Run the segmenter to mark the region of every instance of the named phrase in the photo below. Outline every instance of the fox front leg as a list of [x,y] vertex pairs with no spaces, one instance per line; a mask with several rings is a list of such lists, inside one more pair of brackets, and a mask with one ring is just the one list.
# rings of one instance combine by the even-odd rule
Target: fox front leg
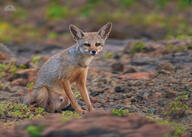
[[90,99],[86,86],[87,71],[87,67],[84,71],[82,71],[79,77],[79,80],[77,81],[77,85],[80,91],[80,93],[83,99],[84,100],[87,107],[89,111],[94,111],[94,109],[91,103]]
[[70,85],[70,81],[68,80],[62,80],[63,86],[67,96],[69,99],[72,105],[72,106],[75,110],[77,112],[80,114],[82,114],[86,112],[86,111],[81,108],[76,101],[74,96]]

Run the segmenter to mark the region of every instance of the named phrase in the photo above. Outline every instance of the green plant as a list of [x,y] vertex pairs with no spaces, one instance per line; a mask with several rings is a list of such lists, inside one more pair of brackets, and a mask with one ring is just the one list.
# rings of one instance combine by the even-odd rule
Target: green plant
[[14,75],[18,69],[15,64],[11,63],[10,65],[9,63],[9,72]]
[[33,88],[35,84],[34,82],[30,82],[27,84],[27,88]]
[[5,117],[7,117],[7,121],[8,120],[9,120],[8,118],[14,118],[15,120],[22,119],[30,119],[39,118],[46,114],[45,110],[42,108],[32,108],[27,106],[23,104],[16,103],[7,101],[0,103],[0,116]]
[[79,10],[80,15],[84,16],[85,17],[89,17],[91,13],[92,9],[94,9],[94,7],[102,0],[87,0],[89,1],[85,4],[87,5],[83,5],[85,6],[83,7]]
[[189,100],[190,94],[190,92],[186,90],[187,91],[183,91],[183,94],[179,96],[176,97],[176,101],[185,101]]
[[176,35],[168,35],[167,38],[170,39],[181,39],[179,40],[191,39],[192,37],[191,35],[183,34],[180,34]]
[[0,65],[0,72],[4,71],[8,68],[6,64],[2,63]]
[[80,100],[81,99],[82,99],[81,95],[79,91],[75,91],[74,94],[76,98]]
[[2,63],[1,65],[0,63],[0,72],[6,72],[4,71],[11,73],[11,74],[15,74],[18,69],[15,64],[11,63],[7,64]]
[[60,4],[55,1],[53,1],[46,10],[46,15],[48,19],[52,19],[56,20],[61,19],[68,17],[71,13],[70,8],[69,10],[69,6],[68,4],[66,5],[65,6]]
[[157,7],[161,8],[165,8],[169,1],[170,3],[170,0],[169,0],[156,0],[156,3]]
[[179,137],[183,134],[184,134],[187,128],[187,126],[173,122],[167,120],[155,119],[154,117],[150,116],[148,116],[149,119],[161,125],[166,125],[172,127],[174,131],[170,134],[166,134],[162,137]]
[[173,113],[177,110],[182,109],[186,110],[190,108],[189,107],[188,105],[184,104],[183,103],[179,101],[174,101],[176,102],[171,102],[170,105],[169,113]]
[[187,100],[189,100],[189,92],[185,91],[184,91],[183,95],[177,96],[175,99],[175,101],[170,102],[168,106],[168,107],[164,113],[165,115],[170,117],[171,118],[180,117],[184,115],[187,109],[188,110],[190,108],[188,104],[187,105]]
[[143,51],[145,47],[145,43],[141,41],[137,41],[136,43],[132,44],[130,48],[130,52],[131,54],[135,54],[135,53]]
[[21,69],[25,69],[26,67],[26,65],[24,64],[20,64],[19,67]]
[[39,61],[41,57],[39,56],[35,56],[32,58],[32,62],[35,64],[37,64]]
[[39,125],[29,125],[29,127],[28,125],[26,129],[31,137],[40,137],[43,131],[44,131],[44,127]]
[[78,119],[82,117],[78,114],[78,113],[70,111],[63,111],[62,113],[62,117],[63,116],[61,120],[65,122],[66,121],[70,120],[74,118]]
[[165,51],[168,52],[178,52],[187,51],[188,47],[187,45],[182,45],[176,46],[170,43],[169,42],[166,46],[166,47]]
[[58,34],[54,32],[50,32],[50,34],[49,32],[47,37],[50,39],[54,39],[58,37]]
[[[39,29],[36,28],[32,25],[28,24],[24,24],[17,26],[14,25],[8,22],[0,22],[0,41],[5,42],[20,42],[27,41],[29,39],[34,39],[34,37],[37,41],[40,37],[42,37],[41,29],[37,28]],[[24,37],[22,40],[21,37]]]
[[106,53],[103,57],[106,59],[109,59],[113,57],[114,55],[111,53],[110,52]]
[[175,131],[171,134],[165,134],[164,137],[181,137],[185,132],[187,128],[182,125],[181,125],[174,123],[170,123],[167,125],[170,125],[174,130]]
[[192,2],[192,0],[179,0],[179,6],[182,8],[186,8],[184,7],[190,6],[190,5]]
[[3,87],[3,83],[0,82],[0,89]]
[[122,116],[128,115],[130,112],[127,110],[123,109],[119,108],[121,109],[112,109],[112,113],[113,115]]
[[122,7],[128,7],[132,5],[133,5],[134,1],[135,0],[118,0],[118,1]]
[[28,17],[28,13],[24,8],[16,7],[16,11],[14,11],[11,17],[13,19],[17,19],[26,20]]

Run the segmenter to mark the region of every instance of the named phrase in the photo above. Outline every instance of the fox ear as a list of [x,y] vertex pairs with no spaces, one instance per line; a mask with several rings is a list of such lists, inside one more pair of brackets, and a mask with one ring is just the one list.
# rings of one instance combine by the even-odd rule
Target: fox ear
[[102,27],[99,29],[98,33],[101,37],[101,38],[106,40],[108,37],[111,31],[112,27],[112,23],[108,23],[106,24]]
[[75,41],[76,39],[76,41],[83,38],[84,36],[84,32],[80,29],[74,25],[70,24],[69,27],[69,29]]

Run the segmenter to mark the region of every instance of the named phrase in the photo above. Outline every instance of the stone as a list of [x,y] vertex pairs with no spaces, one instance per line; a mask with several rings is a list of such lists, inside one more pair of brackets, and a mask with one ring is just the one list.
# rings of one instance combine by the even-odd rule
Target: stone
[[117,86],[116,88],[115,86],[115,92],[120,93],[120,92],[124,92],[125,91],[121,86]]
[[126,80],[130,79],[135,80],[148,80],[155,77],[156,75],[156,73],[152,72],[151,73],[147,72],[136,72],[134,73],[129,73],[121,75],[120,76],[121,79]]
[[124,70],[124,64],[120,63],[115,63],[111,65],[112,71],[117,72],[123,72]]
[[156,123],[156,122],[146,118],[146,117],[134,113],[123,117],[114,115],[109,112],[93,112],[85,115],[84,118],[80,119],[75,119],[68,122],[65,122],[61,121],[62,117],[61,115],[57,114],[51,114],[47,116],[43,119],[38,119],[24,122],[18,125],[14,128],[8,129],[4,129],[0,130],[0,134],[4,135],[4,137],[17,137],[21,136],[23,137],[27,137],[29,136],[27,131],[26,130],[27,127],[32,125],[39,126],[43,126],[45,127],[41,135],[44,137],[99,137],[123,137],[121,136],[128,137],[161,137],[165,135],[165,134],[169,134],[173,133],[173,128],[172,130],[169,126]]

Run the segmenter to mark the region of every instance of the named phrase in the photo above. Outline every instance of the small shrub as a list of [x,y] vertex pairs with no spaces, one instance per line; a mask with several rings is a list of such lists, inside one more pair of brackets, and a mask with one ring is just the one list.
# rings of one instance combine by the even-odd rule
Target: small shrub
[[27,88],[33,88],[35,84],[34,82],[30,82],[27,84]]
[[37,64],[39,61],[41,57],[39,56],[35,56],[32,58],[32,62],[35,64]]
[[65,18],[69,16],[71,12],[68,5],[64,5],[66,6],[60,4],[56,2],[52,2],[50,6],[48,7],[46,11],[46,15],[48,19],[52,19],[56,20]]
[[70,120],[74,118],[78,119],[82,117],[78,114],[78,113],[70,111],[63,111],[62,113],[62,117],[63,116],[61,120],[65,122],[66,121]]
[[140,41],[137,41],[137,42],[131,45],[130,52],[131,54],[135,54],[135,53],[143,51],[145,47],[145,43]]
[[132,5],[133,5],[134,1],[135,0],[118,0],[118,1],[122,7],[128,7]]
[[171,134],[167,134],[163,136],[165,137],[181,137],[185,132],[187,128],[181,125],[175,123],[171,123],[169,124],[174,130],[175,131]]
[[109,59],[113,57],[114,55],[111,53],[107,53],[103,56],[105,59]]
[[39,118],[46,114],[45,110],[42,108],[34,108],[26,106],[27,105],[11,102],[5,101],[7,102],[4,102],[0,103],[0,116],[4,117],[8,117],[7,118],[6,120],[9,120],[9,118],[16,119],[14,120],[25,119],[30,119]]
[[190,108],[188,103],[187,105],[187,101],[189,100],[189,94],[191,94],[187,91],[184,91],[182,95],[176,97],[175,100],[175,101],[170,102],[165,112],[163,113],[167,116],[171,118],[175,118],[182,117],[185,115],[187,109],[188,110]]
[[188,48],[189,47],[185,45],[177,46],[176,46],[172,44],[167,44],[165,51],[165,52],[169,52],[167,53],[172,52],[182,52],[187,50]]
[[122,116],[128,115],[129,113],[129,111],[128,110],[120,109],[113,109],[112,112],[113,115]]
[[0,63],[0,72],[4,71],[8,68],[6,64],[2,63],[1,65]]
[[165,8],[169,1],[170,3],[170,0],[169,0],[156,0],[156,3],[157,7],[161,8]]
[[40,137],[43,131],[44,131],[44,127],[43,126],[35,125],[37,126],[33,125],[31,125],[26,128],[26,129],[31,137]]
[[192,0],[179,0],[178,5],[179,3],[180,8],[184,8],[188,6],[190,6],[190,5],[192,2]]
[[84,4],[84,8],[83,6],[79,11],[79,12],[82,16],[86,17],[86,18],[90,16],[91,12],[93,9],[101,0],[89,0],[86,4],[85,6]]
[[50,39],[54,39],[58,37],[58,34],[54,32],[50,32],[47,37]]
[[20,64],[19,67],[21,69],[25,69],[26,67],[26,65],[24,64]]
[[0,82],[0,89],[3,87],[3,83]]
[[9,64],[9,72],[14,75],[18,69],[15,64],[11,64],[13,63]]
[[81,95],[79,91],[75,91],[74,94],[76,98],[80,100],[81,99],[82,99]]
[[166,125],[172,127],[174,131],[172,131],[174,132],[170,134],[166,134],[162,137],[181,137],[185,132],[187,128],[185,125],[179,124],[165,120],[159,120],[158,118],[158,120],[154,118],[150,117],[149,118],[149,119],[156,122],[161,125]]

